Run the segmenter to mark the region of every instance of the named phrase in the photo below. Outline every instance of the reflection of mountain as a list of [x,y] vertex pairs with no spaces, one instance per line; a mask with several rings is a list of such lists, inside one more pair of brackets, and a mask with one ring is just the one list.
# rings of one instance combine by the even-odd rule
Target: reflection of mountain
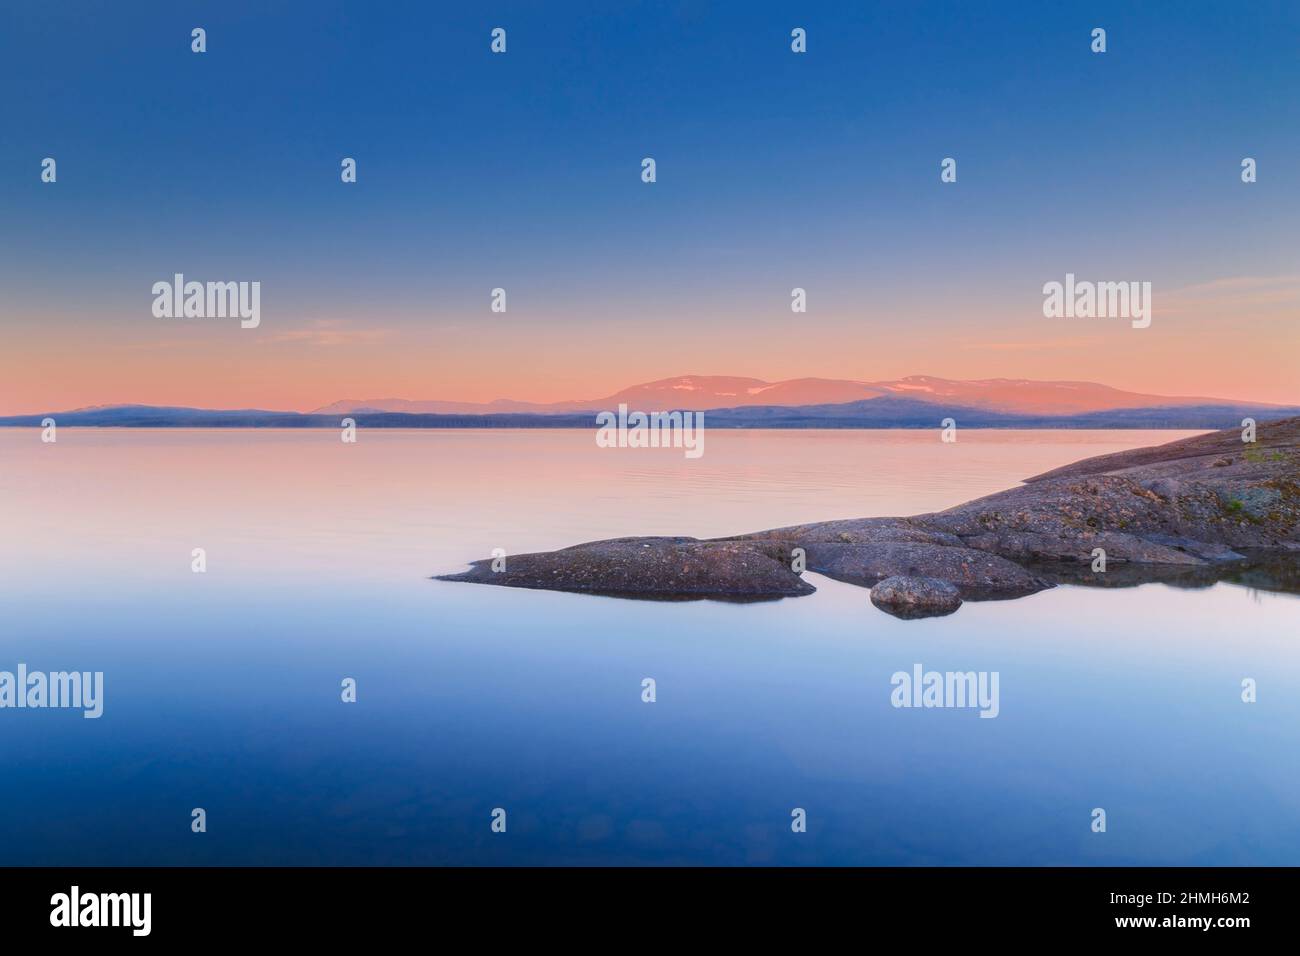
[[1198,405],[1261,405],[1222,399],[1160,396],[1129,392],[1089,382],[1043,382],[1019,379],[960,381],[917,375],[893,381],[869,382],[808,378],[772,383],[750,378],[687,375],[637,385],[600,399],[542,404],[504,400],[485,403],[391,399],[342,400],[315,410],[320,414],[336,414],[361,410],[434,414],[549,413],[614,409],[622,402],[637,410],[701,410],[755,406],[800,406],[841,404],[879,398],[906,398],[919,402],[1013,413],[1066,415],[1114,409]]
[[[961,428],[1145,428],[1214,429],[1237,427],[1247,415],[1261,422],[1300,414],[1300,407],[1221,403],[1120,408],[1071,414],[1037,414],[1001,411],[917,398],[881,397],[844,403],[797,406],[757,406],[707,409],[706,427],[717,428],[938,428],[944,418],[953,418]],[[302,413],[259,410],[212,410],[131,405],[99,407],[48,414],[60,425],[122,427],[339,427],[342,416],[351,416],[361,427],[418,428],[595,428],[595,412],[561,412],[425,413],[366,411]],[[0,417],[0,426],[39,426],[46,414]],[[672,410],[666,403],[646,404],[641,410]]]

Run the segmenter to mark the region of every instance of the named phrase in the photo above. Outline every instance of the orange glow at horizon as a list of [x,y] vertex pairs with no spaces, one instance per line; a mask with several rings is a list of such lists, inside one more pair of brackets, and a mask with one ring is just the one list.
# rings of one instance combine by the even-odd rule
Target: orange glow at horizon
[[1248,324],[1233,324],[1194,304],[1157,314],[1150,329],[1134,330],[1123,321],[1085,320],[1044,326],[1044,318],[897,321],[838,315],[805,322],[773,317],[713,321],[682,317],[598,327],[561,317],[504,323],[476,319],[431,326],[406,322],[382,328],[345,319],[312,320],[266,319],[257,330],[207,320],[185,324],[96,325],[85,321],[10,323],[0,361],[0,415],[51,412],[92,405],[137,404],[308,411],[338,400],[392,398],[486,402],[498,399],[544,402],[600,398],[636,384],[685,374],[743,376],[773,381],[807,377],[869,381],[924,375],[955,379],[1013,378],[1087,381],[1155,395],[1212,397],[1300,405],[1300,319],[1290,298],[1253,313]]

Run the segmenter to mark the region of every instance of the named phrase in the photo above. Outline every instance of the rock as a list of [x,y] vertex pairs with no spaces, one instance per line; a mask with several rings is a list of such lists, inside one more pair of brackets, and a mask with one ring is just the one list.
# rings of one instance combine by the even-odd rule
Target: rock
[[506,556],[504,571],[493,572],[491,559],[476,561],[467,572],[440,576],[439,580],[494,584],[516,587],[667,599],[715,598],[741,600],[760,600],[813,593],[816,589],[793,572],[778,544],[731,541],[706,541],[685,537],[613,539],[593,542],[556,551]]
[[886,543],[908,543],[942,545],[960,547],[963,543],[956,535],[918,525],[913,518],[862,518],[831,521],[781,528],[738,536],[736,540],[776,540],[798,543],[800,547],[814,542],[832,544],[875,545]]
[[957,587],[946,581],[931,577],[913,576],[892,576],[881,581],[872,588],[870,598],[875,606],[897,617],[911,619],[951,614],[960,607],[962,601]]
[[[442,577],[447,580],[662,599],[702,598],[754,600],[809,594],[815,590],[791,569],[793,550],[803,549],[808,570],[873,590],[873,603],[907,608],[909,592],[950,614],[962,601],[1019,597],[1064,582],[1102,586],[1130,586],[1148,579],[1197,586],[1257,569],[1251,580],[1274,581],[1279,589],[1292,588],[1300,558],[1300,417],[1258,424],[1256,443],[1244,444],[1238,428],[1085,460],[1026,480],[1023,485],[937,513],[903,517],[845,519],[767,530],[723,539],[631,538],[594,542],[549,553],[509,556],[505,573],[492,573],[490,560],[476,561],[469,571]],[[1114,571],[1092,572],[1096,549],[1102,550]],[[885,583],[897,578],[930,580],[924,588]]]
[[1233,428],[1148,448],[1095,457],[1026,480],[1026,484],[942,512],[908,519],[916,526],[957,534],[965,545],[994,552],[1015,561],[1049,558],[1084,560],[1094,546],[1105,548],[1108,558],[1148,564],[1192,564],[1250,550],[1295,550],[1300,547],[1300,418],[1260,423],[1255,444],[1242,443],[1240,429]]
[[919,576],[942,579],[956,586],[962,596],[974,599],[994,599],[1019,597],[1051,587],[1051,583],[1006,558],[967,547],[908,542],[882,542],[874,545],[854,544],[826,544],[809,542],[806,547],[809,569],[840,581],[861,586],[870,587],[885,579],[898,576]]

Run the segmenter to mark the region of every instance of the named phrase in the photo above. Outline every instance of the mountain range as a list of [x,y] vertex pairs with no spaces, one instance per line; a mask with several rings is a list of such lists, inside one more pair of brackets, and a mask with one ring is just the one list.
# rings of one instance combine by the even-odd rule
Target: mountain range
[[750,428],[840,428],[935,427],[948,416],[967,427],[1031,428],[1035,427],[1216,429],[1237,426],[1244,416],[1263,421],[1300,414],[1300,407],[1210,397],[1162,396],[1126,391],[1091,382],[1000,379],[962,381],[923,376],[876,382],[808,378],[771,382],[751,378],[687,375],[636,385],[600,399],[540,404],[508,400],[480,403],[438,400],[372,399],[338,401],[306,413],[256,409],[218,410],[138,405],[108,405],[34,415],[0,417],[0,426],[37,426],[47,416],[64,425],[135,427],[338,427],[341,416],[355,417],[359,425],[376,427],[437,428],[496,427],[592,427],[594,412],[615,410],[622,404],[635,411],[707,411],[711,427]]
[[602,398],[541,404],[504,399],[486,403],[438,400],[372,399],[338,401],[314,410],[313,414],[336,414],[370,411],[431,414],[558,413],[616,409],[620,403],[637,410],[704,410],[761,406],[805,406],[841,404],[883,398],[903,398],[924,402],[1014,414],[1065,415],[1126,408],[1210,405],[1259,405],[1254,403],[1203,397],[1172,397],[1130,392],[1090,382],[1001,379],[962,381],[926,376],[911,376],[896,380],[872,382],[815,378],[803,378],[774,382],[742,377],[685,375],[636,385]]

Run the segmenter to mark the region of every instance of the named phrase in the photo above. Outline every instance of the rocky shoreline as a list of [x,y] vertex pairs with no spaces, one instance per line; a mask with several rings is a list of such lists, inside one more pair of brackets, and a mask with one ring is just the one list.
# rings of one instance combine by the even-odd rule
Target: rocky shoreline
[[[873,588],[887,579],[896,579],[873,595],[873,604],[907,618],[954,611],[960,602],[1016,598],[1067,582],[1113,586],[1160,580],[1208,583],[1226,576],[1253,571],[1254,580],[1290,591],[1300,557],[1300,417],[1259,424],[1254,442],[1243,442],[1241,429],[1229,429],[1161,445],[1087,459],[1028,479],[1020,486],[940,512],[909,517],[841,519],[706,540],[684,537],[621,538],[582,544],[551,552],[508,556],[505,570],[493,571],[491,559],[473,562],[469,570],[437,579],[660,600],[763,600],[812,594],[816,589],[799,575],[803,568],[849,584]],[[1105,571],[1096,571],[1099,551],[1104,553]]]

